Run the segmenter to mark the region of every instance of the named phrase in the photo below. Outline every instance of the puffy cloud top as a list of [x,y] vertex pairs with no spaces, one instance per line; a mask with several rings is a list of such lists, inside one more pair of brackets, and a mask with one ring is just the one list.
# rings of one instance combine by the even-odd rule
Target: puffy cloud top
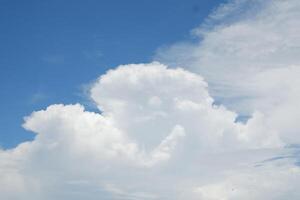
[[[280,135],[264,124],[264,114],[257,113],[245,124],[236,122],[236,114],[222,106],[215,105],[207,90],[207,84],[202,77],[182,69],[169,69],[164,65],[157,63],[150,64],[124,65],[108,72],[97,80],[91,88],[91,96],[102,112],[98,113],[86,111],[82,105],[51,105],[45,110],[35,112],[25,119],[24,128],[37,134],[34,141],[21,144],[14,149],[1,152],[2,161],[0,166],[1,184],[5,186],[1,193],[1,198],[18,199],[25,196],[31,199],[63,199],[67,198],[80,199],[94,199],[89,192],[94,192],[97,197],[107,196],[111,199],[139,199],[164,198],[173,199],[175,195],[191,196],[206,195],[201,185],[203,181],[200,176],[194,177],[190,170],[194,171],[204,162],[211,162],[206,156],[210,154],[213,158],[223,154],[230,157],[232,153],[238,150],[249,151],[267,148],[276,148],[284,145]],[[192,181],[181,189],[176,189],[178,181]],[[158,182],[163,180],[167,182],[149,188],[149,183]],[[179,169],[183,170],[184,176],[169,173]],[[229,168],[242,161],[224,164]],[[79,189],[78,193],[71,193],[75,188]],[[144,183],[140,183],[141,179],[149,180]],[[204,168],[203,171],[214,172]],[[12,194],[12,190],[18,191]],[[166,191],[161,193],[162,189]]]

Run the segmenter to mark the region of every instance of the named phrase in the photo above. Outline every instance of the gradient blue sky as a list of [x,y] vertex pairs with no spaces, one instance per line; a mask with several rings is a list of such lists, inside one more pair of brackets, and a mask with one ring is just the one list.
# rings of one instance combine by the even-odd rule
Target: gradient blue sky
[[189,31],[201,23],[214,8],[224,1],[218,0],[157,0],[153,1],[137,0],[124,1],[108,0],[89,0],[85,1],[79,0],[31,0],[27,1],[15,0],[0,0],[0,22],[1,26],[0,37],[0,74],[1,88],[0,145],[4,148],[10,148],[25,140],[31,139],[34,135],[25,131],[21,126],[24,116],[29,115],[32,111],[42,109],[51,104],[58,103],[78,103],[87,104],[87,99],[83,96],[82,85],[87,84],[105,72],[109,68],[121,64],[147,62],[151,61],[156,48],[189,38]]

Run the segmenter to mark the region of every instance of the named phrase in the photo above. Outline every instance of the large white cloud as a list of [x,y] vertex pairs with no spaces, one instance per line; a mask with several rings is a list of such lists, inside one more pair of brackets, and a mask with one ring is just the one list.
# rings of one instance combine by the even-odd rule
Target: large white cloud
[[[140,200],[155,199],[227,200],[244,199],[299,199],[298,189],[300,185],[299,154],[297,146],[300,142],[299,130],[300,106],[300,62],[298,58],[299,30],[300,4],[297,0],[281,1],[244,1],[236,0],[223,5],[208,18],[207,23],[194,31],[202,39],[196,43],[181,43],[159,52],[158,58],[162,61],[187,68],[170,68],[157,62],[146,64],[123,65],[102,75],[91,87],[90,96],[99,109],[98,113],[87,111],[81,104],[67,105],[57,104],[36,112],[25,118],[24,128],[37,134],[32,142],[25,142],[10,150],[0,150],[0,199],[18,200],[23,199],[27,200],[106,199],[136,199]],[[239,122],[239,115],[252,115],[247,122]]]
[[[159,63],[128,65],[121,66],[108,72],[97,80],[91,88],[91,97],[99,107],[101,113],[85,111],[83,106],[78,104],[72,105],[51,105],[45,110],[35,112],[25,119],[24,128],[37,134],[34,140],[20,145],[14,149],[1,152],[0,174],[2,187],[0,197],[14,199],[71,199],[95,199],[99,198],[116,199],[173,199],[177,196],[181,200],[188,196],[194,199],[195,188],[201,187],[205,183],[209,183],[208,175],[219,177],[227,169],[232,169],[249,162],[254,164],[258,159],[262,160],[277,154],[272,148],[280,148],[285,144],[280,135],[265,123],[263,114],[257,113],[245,124],[236,122],[236,114],[222,106],[215,106],[207,90],[207,85],[201,76],[188,72],[182,69],[170,69]],[[206,166],[206,162],[214,165],[215,159],[221,159],[220,166]],[[238,155],[241,150],[248,152],[249,158]],[[252,156],[258,152],[259,156]]]

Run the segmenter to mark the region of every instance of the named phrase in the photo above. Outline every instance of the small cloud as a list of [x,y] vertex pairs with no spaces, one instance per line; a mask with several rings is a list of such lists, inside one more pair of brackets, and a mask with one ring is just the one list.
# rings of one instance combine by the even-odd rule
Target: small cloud
[[83,54],[85,58],[90,60],[94,59],[98,59],[102,57],[103,57],[103,52],[99,50],[90,51],[86,50],[82,52],[84,53]]
[[47,95],[41,92],[38,92],[34,94],[30,97],[29,102],[31,104],[35,104],[45,100],[46,98],[47,100]]
[[53,54],[45,54],[47,55],[42,56],[42,61],[52,64],[59,64],[64,63],[65,59],[63,55]]

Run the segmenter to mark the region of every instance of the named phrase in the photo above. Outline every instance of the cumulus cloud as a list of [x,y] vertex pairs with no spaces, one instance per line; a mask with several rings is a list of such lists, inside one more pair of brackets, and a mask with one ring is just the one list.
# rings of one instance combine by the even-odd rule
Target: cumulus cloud
[[[140,200],[157,199],[225,200],[246,199],[299,199],[298,189],[300,184],[299,153],[300,86],[299,80],[300,70],[297,56],[298,30],[299,3],[295,0],[283,1],[244,1],[236,0],[220,6],[207,20],[206,24],[193,31],[200,39],[197,43],[180,43],[159,51],[157,57],[160,61],[185,68],[172,68],[160,63],[122,65],[107,72],[91,85],[90,92],[91,99],[97,105],[99,112],[87,111],[81,104],[65,105],[59,104],[51,105],[44,110],[34,112],[26,118],[23,127],[36,134],[33,141],[23,143],[12,149],[0,151],[0,199],[60,200],[71,199],[136,199]],[[244,122],[239,121],[240,116],[245,114],[251,116]]]
[[[181,69],[169,69],[164,65],[157,63],[125,65],[109,71],[95,82],[91,89],[91,97],[99,107],[102,113],[87,112],[82,105],[51,105],[45,110],[35,112],[25,119],[24,128],[37,134],[33,141],[21,144],[14,149],[1,152],[2,160],[1,167],[2,183],[5,187],[1,189],[1,198],[17,199],[25,196],[31,199],[63,199],[67,198],[78,199],[94,199],[105,196],[109,199],[172,199],[179,194],[185,196],[194,193],[192,188],[202,184],[201,173],[197,176],[193,177],[205,162],[212,162],[205,157],[210,154],[217,159],[220,154],[234,160],[236,156],[230,155],[236,151],[254,151],[267,148],[281,148],[284,144],[280,135],[264,124],[264,115],[257,113],[245,124],[236,122],[237,115],[223,106],[215,105],[207,89],[207,84],[201,76]],[[229,169],[247,161],[238,159],[234,162],[224,163],[222,169]],[[274,152],[261,153],[261,160],[267,156],[273,156]],[[179,188],[179,181],[192,182]],[[210,174],[215,172],[203,167],[203,171]],[[179,169],[183,171],[181,176],[174,173]],[[165,183],[152,186],[148,184],[159,183],[163,181]]]

